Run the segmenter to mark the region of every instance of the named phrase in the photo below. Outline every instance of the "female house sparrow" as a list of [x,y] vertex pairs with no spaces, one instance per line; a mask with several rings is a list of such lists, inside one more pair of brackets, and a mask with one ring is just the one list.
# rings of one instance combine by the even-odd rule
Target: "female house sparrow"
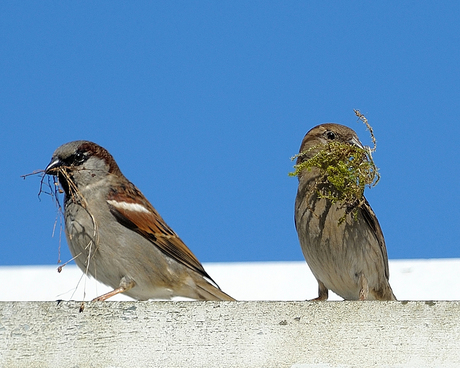
[[137,300],[158,299],[169,299],[175,296],[179,296],[202,300],[234,300],[217,286],[194,255],[170,227],[165,222],[144,196],[121,172],[117,164],[109,152],[97,144],[87,141],[73,141],[60,146],[54,153],[50,163],[45,170],[46,174],[57,176],[65,194],[64,218],[67,241],[71,252],[79,268],[115,290],[94,299],[102,301],[121,292]]
[[[376,216],[365,198],[355,205],[356,213],[352,213],[352,209],[339,202],[334,203],[328,198],[320,198],[315,187],[320,176],[319,168],[303,169],[298,175],[299,183],[295,204],[295,223],[302,250],[307,263],[318,282],[319,296],[314,300],[328,300],[328,289],[348,300],[396,300],[389,283],[389,270],[387,253],[383,234]],[[311,158],[323,147],[332,141],[363,147],[355,132],[346,126],[328,123],[314,127],[304,137],[300,149],[304,154],[298,157],[297,165]],[[332,184],[324,184],[330,192],[335,190]]]

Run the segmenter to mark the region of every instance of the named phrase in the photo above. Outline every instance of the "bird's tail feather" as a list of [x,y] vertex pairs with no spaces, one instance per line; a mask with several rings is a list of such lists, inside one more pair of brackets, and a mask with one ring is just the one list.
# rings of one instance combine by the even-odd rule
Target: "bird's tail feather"
[[236,300],[218,288],[211,284],[206,282],[202,283],[197,284],[197,291],[200,300],[219,301],[234,301]]

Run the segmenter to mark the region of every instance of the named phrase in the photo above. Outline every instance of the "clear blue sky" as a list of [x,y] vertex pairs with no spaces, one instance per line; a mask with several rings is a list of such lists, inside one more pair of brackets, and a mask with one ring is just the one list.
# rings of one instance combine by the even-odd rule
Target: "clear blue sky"
[[[1,1],[0,7],[0,119],[2,139],[0,265],[53,264],[58,260],[59,236],[51,237],[57,212],[51,196],[42,194],[39,200],[40,176],[23,179],[19,176],[45,167],[59,144],[78,139],[92,140],[110,150],[125,175],[135,183],[202,262],[303,260],[292,218],[298,179],[287,176],[292,167],[291,156],[297,153],[302,137],[311,127],[324,122],[342,123],[356,130],[364,144],[371,144],[365,126],[357,122],[352,109],[361,109],[372,125],[379,143],[374,158],[383,176],[378,186],[365,192],[382,225],[390,259],[460,257],[459,163],[460,111],[460,2],[456,1],[351,1],[232,1],[96,1]],[[63,236],[61,259],[68,260],[69,253]]]

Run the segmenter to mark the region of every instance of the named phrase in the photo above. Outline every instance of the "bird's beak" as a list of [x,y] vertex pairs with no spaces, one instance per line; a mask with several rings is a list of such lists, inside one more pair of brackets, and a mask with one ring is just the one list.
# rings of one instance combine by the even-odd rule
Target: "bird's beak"
[[356,146],[362,149],[364,149],[364,147],[357,137],[352,137],[348,142],[352,145]]
[[52,158],[51,162],[48,165],[45,170],[45,174],[51,175],[55,175],[57,174],[57,170],[61,165],[62,167],[62,161],[58,158]]

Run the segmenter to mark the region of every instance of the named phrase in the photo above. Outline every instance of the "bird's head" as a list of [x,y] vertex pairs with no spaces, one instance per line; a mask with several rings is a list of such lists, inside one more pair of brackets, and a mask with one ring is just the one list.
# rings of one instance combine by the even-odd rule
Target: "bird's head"
[[64,191],[67,196],[72,192],[79,188],[90,185],[112,174],[118,175],[122,175],[118,166],[110,153],[105,149],[95,143],[88,141],[80,140],[67,143],[57,148],[53,154],[52,158],[45,170],[45,174],[57,176]]

